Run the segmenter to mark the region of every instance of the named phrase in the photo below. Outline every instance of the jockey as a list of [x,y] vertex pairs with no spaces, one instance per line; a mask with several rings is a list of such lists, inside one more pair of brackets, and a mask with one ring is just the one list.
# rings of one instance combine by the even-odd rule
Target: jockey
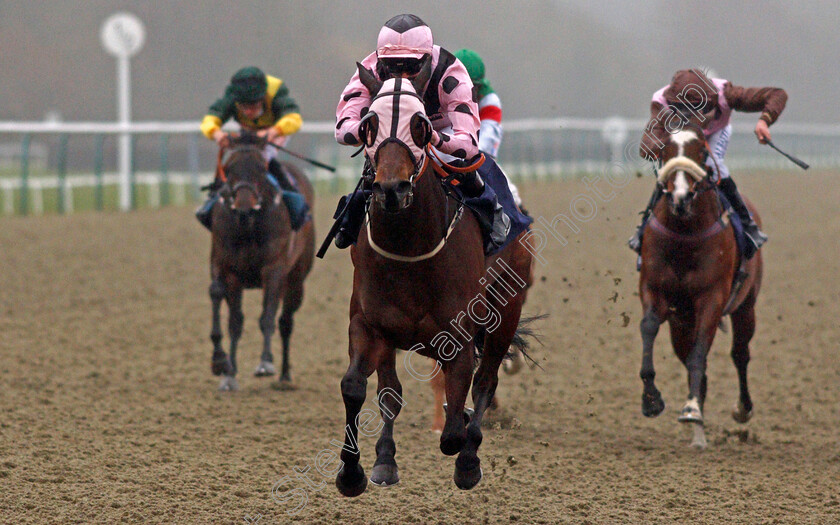
[[[502,118],[502,106],[500,98],[485,78],[485,66],[482,59],[475,51],[468,49],[460,49],[453,54],[463,63],[473,83],[475,92],[474,97],[478,102],[480,124],[479,143],[479,150],[486,155],[496,159],[503,134],[501,122]],[[516,204],[521,207],[522,202],[517,188],[508,177],[507,182]]]
[[[433,127],[431,144],[447,162],[473,164],[480,153],[478,148],[479,112],[473,97],[473,85],[463,64],[450,51],[433,44],[432,31],[418,16],[411,14],[401,14],[390,19],[380,30],[376,50],[360,63],[380,80],[396,77],[414,78],[426,67],[431,74],[423,95],[425,109]],[[510,219],[501,208],[492,189],[486,188],[482,176],[490,170],[499,170],[492,158],[487,156],[480,170],[482,177],[475,171],[456,174],[460,189],[467,198],[482,197],[487,219],[482,228],[490,239],[491,244],[502,245],[510,228]],[[341,145],[360,146],[359,129],[360,122],[371,103],[371,95],[360,80],[358,70],[343,91],[337,109],[335,138]],[[341,249],[355,243],[364,218],[365,195],[361,191],[349,197],[350,207],[335,238],[335,245]],[[368,160],[365,172],[369,173]]]
[[[296,102],[290,97],[288,88],[281,79],[263,73],[259,68],[251,66],[240,69],[233,76],[222,97],[211,105],[201,124],[202,133],[221,147],[229,146],[229,137],[220,127],[232,117],[245,130],[254,131],[269,142],[265,147],[263,154],[268,164],[268,179],[277,189],[282,189],[283,199],[289,209],[292,225],[297,230],[305,221],[308,206],[296,186],[276,159],[278,150],[270,143],[284,145],[288,136],[298,132],[303,122]],[[217,191],[223,182],[215,179],[210,188],[208,199],[196,212],[197,219],[210,230],[213,204],[218,200]]]
[[[651,118],[646,127],[640,146],[640,156],[652,161],[657,160],[670,132],[664,125],[671,113],[664,111],[668,106],[683,114],[691,113],[702,116],[703,130],[709,149],[709,157],[705,163],[714,171],[714,179],[742,221],[747,239],[750,244],[744,255],[749,258],[766,242],[767,237],[758,227],[741,197],[724,161],[731,134],[730,116],[733,110],[747,112],[762,112],[754,132],[760,143],[764,144],[771,139],[769,126],[775,122],[785,107],[787,95],[783,89],[771,87],[751,88],[736,86],[724,79],[707,77],[700,69],[678,70],[673,77],[671,83],[654,93],[651,105]],[[641,252],[641,238],[645,223],[662,193],[662,188],[658,185],[643,215],[642,223],[628,243],[634,251]]]

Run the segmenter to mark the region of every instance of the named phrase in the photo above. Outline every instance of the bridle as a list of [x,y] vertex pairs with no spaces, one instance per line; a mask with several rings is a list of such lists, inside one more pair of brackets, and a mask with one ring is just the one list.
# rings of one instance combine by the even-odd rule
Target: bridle
[[[222,194],[228,193],[229,199],[223,199],[225,205],[231,210],[236,210],[235,204],[236,196],[240,190],[246,190],[252,193],[256,197],[257,203],[251,210],[258,211],[262,210],[263,199],[263,193],[256,184],[248,180],[238,180],[231,186],[227,173],[228,164],[234,154],[246,152],[257,152],[261,157],[262,153],[260,149],[252,145],[242,145],[236,147],[220,149],[217,166],[217,178],[223,182]],[[263,174],[267,169],[267,163],[263,168]]]

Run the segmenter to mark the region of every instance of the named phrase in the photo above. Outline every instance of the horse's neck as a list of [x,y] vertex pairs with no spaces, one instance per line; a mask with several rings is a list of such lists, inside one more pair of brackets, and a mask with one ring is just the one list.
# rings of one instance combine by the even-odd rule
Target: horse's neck
[[671,213],[666,199],[661,199],[655,209],[654,214],[659,222],[663,224],[666,228],[676,233],[687,235],[702,233],[712,226],[720,217],[720,207],[715,190],[709,190],[697,196],[692,204],[693,212],[684,218]]
[[447,206],[447,198],[430,165],[419,179],[414,189],[413,201],[410,206],[394,214],[387,213],[374,202],[370,208],[370,218],[371,234],[375,243],[387,251],[401,255],[416,255],[431,250],[438,244],[445,233],[449,218],[454,210]]

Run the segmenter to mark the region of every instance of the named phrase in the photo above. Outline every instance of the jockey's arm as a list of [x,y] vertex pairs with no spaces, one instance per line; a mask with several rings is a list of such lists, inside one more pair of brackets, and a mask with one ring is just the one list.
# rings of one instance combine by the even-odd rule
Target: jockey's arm
[[496,93],[490,93],[479,101],[479,116],[480,122],[479,145],[479,150],[494,157],[497,155],[502,136],[502,128],[501,124],[502,116],[501,101]]
[[437,149],[445,153],[468,160],[472,159],[479,154],[478,141],[478,131],[480,127],[478,107],[472,96],[473,85],[465,68],[458,60],[444,72],[442,79],[453,77],[459,82],[448,94],[444,87],[445,81],[439,84],[439,96],[441,111],[447,115],[451,123],[452,133],[432,132],[432,145]]
[[744,112],[761,112],[760,119],[771,125],[776,121],[785,107],[787,99],[787,93],[782,89],[773,87],[749,88],[737,86],[727,83],[724,88],[724,95],[730,107],[734,110]]
[[724,95],[730,107],[734,110],[746,112],[762,112],[756,125],[755,133],[760,143],[764,144],[771,139],[769,127],[776,121],[786,105],[787,95],[783,89],[771,87],[755,88],[748,88],[737,86],[727,83],[724,87]]
[[286,84],[282,83],[272,100],[271,109],[272,113],[278,117],[274,125],[267,130],[266,136],[271,140],[280,136],[287,136],[296,133],[301,127],[303,122],[298,104],[289,95],[289,90]]
[[209,108],[207,113],[203,118],[200,127],[202,134],[209,139],[219,141],[216,137],[216,132],[221,130],[222,125],[235,114],[235,104],[232,97],[227,92],[225,95],[214,102]]
[[[359,146],[361,143],[359,139],[359,126],[362,116],[362,110],[369,107],[371,102],[370,93],[360,80],[358,70],[355,70],[349,82],[342,92],[336,111],[335,139],[340,145]],[[375,69],[376,59],[376,54],[372,53],[361,62],[364,67],[371,70]]]

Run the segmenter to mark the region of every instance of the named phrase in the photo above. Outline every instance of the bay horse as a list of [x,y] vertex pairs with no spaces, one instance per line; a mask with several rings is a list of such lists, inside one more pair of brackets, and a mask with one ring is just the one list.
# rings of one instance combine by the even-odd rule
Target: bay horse
[[[735,236],[729,224],[729,214],[723,210],[712,179],[712,171],[704,165],[710,153],[698,120],[689,119],[681,131],[671,134],[663,151],[657,183],[663,186],[664,196],[655,207],[643,237],[639,290],[644,314],[640,326],[643,348],[640,376],[643,382],[642,413],[648,417],[658,416],[666,406],[654,382],[653,347],[660,325],[668,320],[674,351],[688,371],[689,397],[677,420],[693,424],[693,448],[706,448],[703,413],[707,390],[706,362],[707,356],[723,316],[731,315],[733,335],[731,355],[739,376],[740,397],[731,415],[738,423],[746,423],[751,417],[753,407],[747,384],[747,367],[750,357],[749,343],[755,332],[755,306],[763,274],[762,255],[760,251],[739,268],[740,258]],[[759,226],[761,220],[752,204],[745,200]]]
[[[254,372],[256,376],[272,376],[276,373],[271,348],[275,320],[282,298],[282,312],[278,322],[283,352],[279,385],[281,389],[291,388],[289,349],[294,314],[301,305],[304,281],[312,267],[314,258],[314,231],[311,219],[297,231],[292,231],[289,212],[281,197],[281,191],[267,180],[267,162],[263,155],[264,142],[244,133],[240,138],[232,138],[231,147],[221,149],[217,175],[224,183],[220,191],[221,197],[212,210],[212,243],[210,259],[211,284],[209,290],[212,303],[212,328],[210,337],[214,347],[211,368],[213,375],[222,375],[219,390],[237,390],[237,346],[243,330],[242,289],[263,288],[263,309],[259,324],[263,337],[263,349],[260,363]],[[283,167],[293,176],[311,210],[313,206],[313,189],[306,176],[295,166],[283,163]],[[223,300],[227,302],[229,313],[228,329],[230,339],[229,356],[223,349],[221,343],[220,308]]]
[[[450,195],[436,174],[428,149],[432,129],[422,104],[422,88],[429,78],[422,73],[412,81],[400,78],[380,82],[359,64],[360,77],[374,99],[359,131],[375,174],[366,224],[350,254],[354,267],[353,288],[349,311],[349,366],[340,383],[346,414],[345,441],[341,453],[342,466],[335,483],[341,494],[350,497],[361,495],[369,482],[360,463],[359,430],[371,436],[370,418],[362,410],[369,375],[377,371],[381,434],[375,446],[377,456],[370,480],[379,487],[399,483],[393,427],[404,401],[396,367],[396,349],[409,349],[404,361],[408,369],[413,353],[438,360],[437,372],[443,371],[447,401],[446,419],[439,446],[444,455],[456,455],[454,481],[460,489],[472,489],[482,478],[478,449],[482,440],[481,421],[498,385],[498,369],[514,337],[520,317],[523,293],[505,298],[500,294],[487,292],[488,266],[501,259],[513,274],[499,274],[498,285],[530,281],[531,254],[518,242],[513,242],[491,259],[485,257],[478,220]],[[474,337],[482,326],[474,310],[477,300],[485,301],[500,313],[500,323],[486,333],[480,366],[474,373]],[[473,416],[465,415],[465,402],[472,382]]]

